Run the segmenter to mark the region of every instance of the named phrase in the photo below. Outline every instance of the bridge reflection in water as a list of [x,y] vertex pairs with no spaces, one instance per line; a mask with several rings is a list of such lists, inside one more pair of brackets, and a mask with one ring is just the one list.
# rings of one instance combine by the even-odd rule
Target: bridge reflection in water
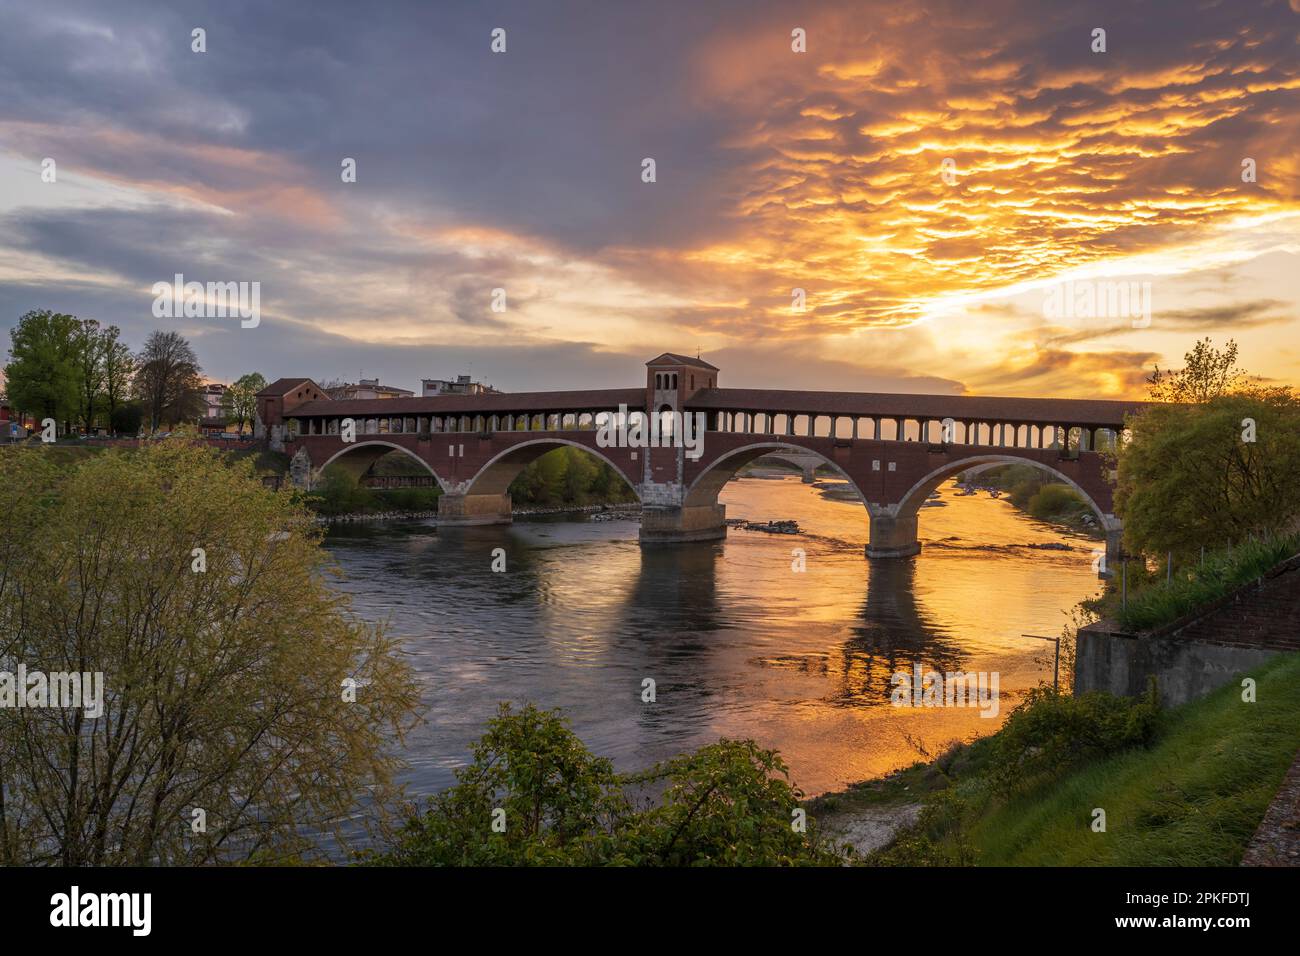
[[[869,523],[859,504],[824,498],[818,489],[789,478],[746,478],[727,485],[720,496],[734,517],[755,519],[794,518],[807,533],[791,536],[734,531],[727,540],[681,548],[641,549],[633,522],[520,521],[510,526],[431,527],[419,523],[341,528],[326,540],[346,573],[357,611],[369,619],[389,618],[424,680],[428,722],[410,739],[411,783],[418,793],[446,786],[499,699],[526,700],[565,709],[585,742],[629,771],[725,736],[752,737],[783,752],[799,784],[815,793],[910,763],[916,756],[907,737],[935,746],[994,730],[1021,691],[1051,673],[1039,645],[1018,635],[1059,631],[1064,611],[1096,589],[1089,543],[1020,517],[1006,502],[941,490],[944,506],[925,509],[921,529],[926,557],[862,564]],[[1003,696],[999,719],[981,719],[976,710],[900,709],[889,705],[890,676],[915,664],[933,670],[999,671]],[[508,573],[491,572],[490,551],[506,548]],[[641,702],[643,680],[655,681],[656,702]],[[791,551],[804,549],[806,571],[793,571]],[[1070,552],[1025,547],[1049,542],[1070,544]]]

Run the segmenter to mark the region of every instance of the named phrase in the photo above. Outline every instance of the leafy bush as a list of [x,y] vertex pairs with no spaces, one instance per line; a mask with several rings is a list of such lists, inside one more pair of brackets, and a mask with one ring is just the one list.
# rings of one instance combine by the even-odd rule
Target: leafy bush
[[1159,710],[1154,684],[1141,699],[1116,697],[1098,691],[1072,697],[1043,686],[1030,691],[1025,700],[1011,712],[996,738],[993,766],[994,782],[1006,792],[1046,774],[1053,774],[1083,762],[1149,744],[1158,730]]
[[546,453],[523,468],[508,489],[515,506],[582,505],[589,503],[615,503],[635,500],[635,495],[620,474],[604,461],[581,449],[565,446]]
[[1028,501],[1027,509],[1031,515],[1041,520],[1073,516],[1089,508],[1080,495],[1073,489],[1066,485],[1054,483],[1042,486]]
[[[473,751],[472,764],[456,772],[457,784],[432,798],[422,812],[413,812],[386,850],[365,856],[368,862],[384,865],[838,865],[844,857],[817,843],[810,824],[806,833],[794,826],[800,793],[785,782],[786,768],[777,755],[748,741],[722,741],[629,778],[616,774],[609,760],[591,754],[557,711],[543,711],[528,703],[518,713],[504,703]],[[630,789],[655,786],[667,782],[667,789],[651,806],[638,809],[627,795]]]

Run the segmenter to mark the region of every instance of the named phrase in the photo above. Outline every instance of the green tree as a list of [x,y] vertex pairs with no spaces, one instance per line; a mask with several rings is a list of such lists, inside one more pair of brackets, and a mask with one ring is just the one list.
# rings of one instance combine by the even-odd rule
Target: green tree
[[6,489],[10,513],[0,525],[0,656],[7,671],[22,661],[30,671],[103,674],[102,713],[76,706],[4,709],[0,714],[0,860],[7,865],[150,865],[289,861],[309,852],[319,832],[336,832],[364,808],[388,802],[398,761],[391,744],[409,727],[418,696],[408,665],[383,631],[355,619],[345,597],[325,583],[330,562],[314,522],[291,492],[264,489],[250,462],[230,463],[197,442],[181,440],[134,450],[110,450],[55,473],[46,448],[13,449],[0,456],[0,485]]
[[245,423],[252,425],[255,419],[257,393],[266,387],[268,383],[260,373],[255,372],[246,374],[237,379],[224,393],[222,407],[223,413],[236,424],[238,430],[242,433]]
[[42,310],[25,313],[11,332],[10,360],[5,369],[6,385],[11,404],[16,410],[33,413],[39,418],[52,418],[67,425],[78,411],[78,381],[77,340],[81,327],[75,316]]
[[73,339],[77,372],[78,398],[78,414],[84,427],[89,431],[94,425],[95,415],[105,383],[105,359],[106,337],[97,320],[86,319],[81,321]]
[[176,332],[154,331],[148,338],[138,358],[134,383],[137,396],[144,408],[151,431],[162,426],[197,420],[203,413],[202,382],[197,357],[188,342]]
[[562,496],[565,501],[580,505],[587,502],[598,471],[596,461],[590,454],[573,447],[563,448],[564,455],[564,472],[562,478]]
[[116,406],[109,414],[109,422],[110,428],[114,434],[134,436],[138,434],[143,421],[143,410],[139,404],[134,402],[127,402]]
[[[131,393],[132,381],[135,370],[135,358],[126,344],[120,341],[120,329],[115,326],[108,326],[103,333],[102,345],[103,351],[103,367],[104,405],[111,430],[118,431],[114,421],[119,408]],[[138,431],[139,424],[137,420],[135,427],[130,430],[132,434]]]
[[1246,372],[1237,366],[1238,348],[1234,340],[1228,340],[1223,350],[1215,349],[1208,337],[1197,342],[1192,351],[1184,355],[1185,365],[1181,370],[1161,370],[1157,364],[1148,380],[1148,391],[1153,401],[1180,403],[1203,403],[1219,396],[1244,390],[1248,387],[1249,378]]
[[[591,754],[557,711],[543,711],[528,703],[518,712],[505,703],[472,750],[472,763],[456,772],[457,784],[432,798],[422,812],[412,811],[404,827],[390,839],[389,848],[366,857],[372,862],[389,865],[839,865],[846,859],[836,849],[818,842],[813,825],[801,826],[799,792],[789,785],[781,758],[749,741],[721,741],[632,777],[618,776],[609,760]],[[627,795],[634,787],[662,791],[662,796],[652,807],[639,809]]]
[[1124,521],[1126,543],[1131,550],[1160,555],[1170,551],[1187,555],[1197,553],[1202,546],[1213,548],[1232,546],[1252,535],[1268,535],[1292,531],[1300,520],[1300,484],[1295,477],[1300,471],[1300,399],[1284,388],[1220,395],[1200,404],[1160,404],[1149,407],[1129,421],[1130,438],[1119,450],[1116,512]]

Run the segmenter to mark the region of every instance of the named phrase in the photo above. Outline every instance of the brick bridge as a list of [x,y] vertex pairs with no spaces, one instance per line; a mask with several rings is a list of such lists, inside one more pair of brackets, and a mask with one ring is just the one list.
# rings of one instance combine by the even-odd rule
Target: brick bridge
[[[640,539],[644,544],[714,540],[726,536],[725,510],[717,494],[742,466],[764,455],[791,449],[818,457],[842,473],[863,499],[870,520],[869,557],[900,557],[918,553],[917,515],[928,495],[943,482],[966,469],[1009,463],[1034,465],[1077,490],[1095,511],[1106,534],[1108,558],[1117,555],[1122,526],[1113,513],[1112,489],[1101,452],[1112,446],[1139,402],[720,388],[717,367],[696,358],[666,353],[648,362],[645,386],[624,389],[482,394],[372,400],[331,400],[310,379],[281,379],[258,395],[258,430],[265,440],[292,455],[294,480],[309,486],[326,466],[341,466],[360,478],[378,458],[397,449],[422,462],[440,486],[439,513],[441,523],[507,523],[512,519],[508,486],[523,467],[551,449],[567,445],[583,448],[612,465],[635,491],[644,508]],[[671,422],[674,412],[705,423],[696,448],[679,432],[658,447],[609,447],[607,423]]]

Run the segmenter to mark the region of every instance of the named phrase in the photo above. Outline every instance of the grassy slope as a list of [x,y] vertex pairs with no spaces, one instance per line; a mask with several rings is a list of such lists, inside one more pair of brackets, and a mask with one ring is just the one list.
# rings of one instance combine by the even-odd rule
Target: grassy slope
[[[1152,748],[1102,760],[1004,803],[992,804],[969,831],[983,865],[1236,865],[1300,746],[1300,655],[1290,655],[1257,672],[1258,702],[1242,703],[1240,686],[1234,683],[1168,714],[1168,726]],[[1093,807],[1106,810],[1107,833],[1093,833],[1090,827]]]

